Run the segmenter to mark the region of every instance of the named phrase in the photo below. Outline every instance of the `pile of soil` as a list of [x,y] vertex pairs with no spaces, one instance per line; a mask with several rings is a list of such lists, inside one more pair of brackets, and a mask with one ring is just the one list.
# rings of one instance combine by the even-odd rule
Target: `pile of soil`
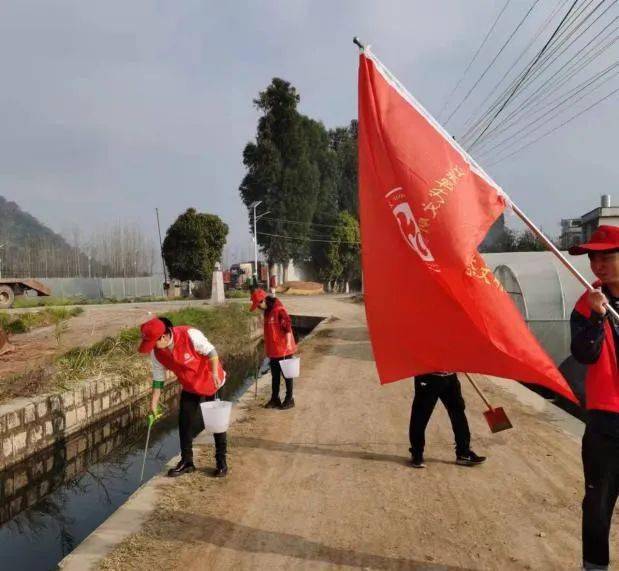
[[324,294],[324,288],[322,284],[316,282],[298,281],[290,281],[283,284],[275,290],[279,293],[285,293],[289,295],[317,295]]

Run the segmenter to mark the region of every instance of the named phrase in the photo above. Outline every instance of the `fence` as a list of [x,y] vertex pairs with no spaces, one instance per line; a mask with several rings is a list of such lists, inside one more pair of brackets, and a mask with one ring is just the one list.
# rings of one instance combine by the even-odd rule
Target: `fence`
[[156,276],[119,278],[36,278],[52,289],[52,296],[64,298],[79,297],[89,299],[100,299],[104,298],[115,299],[120,299],[146,297],[164,297],[163,282],[163,276]]

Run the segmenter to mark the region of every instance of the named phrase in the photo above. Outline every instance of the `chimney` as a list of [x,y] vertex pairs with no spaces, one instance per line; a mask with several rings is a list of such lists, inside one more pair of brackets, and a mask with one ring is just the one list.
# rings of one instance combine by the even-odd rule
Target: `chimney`
[[611,196],[607,194],[601,196],[601,207],[604,208],[610,208],[611,206]]

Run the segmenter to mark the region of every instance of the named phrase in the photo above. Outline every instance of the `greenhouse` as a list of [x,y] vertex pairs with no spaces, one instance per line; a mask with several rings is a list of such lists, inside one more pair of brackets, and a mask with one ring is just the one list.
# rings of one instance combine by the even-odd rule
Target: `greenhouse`
[[[511,252],[507,253],[487,254],[484,257],[487,263],[522,313],[530,328],[572,386],[577,395],[582,395],[584,379],[584,367],[577,363],[570,354],[570,329],[569,318],[576,302],[585,289],[582,285],[562,264],[551,252]],[[587,256],[570,256],[565,254],[573,266],[589,281],[594,281]]]

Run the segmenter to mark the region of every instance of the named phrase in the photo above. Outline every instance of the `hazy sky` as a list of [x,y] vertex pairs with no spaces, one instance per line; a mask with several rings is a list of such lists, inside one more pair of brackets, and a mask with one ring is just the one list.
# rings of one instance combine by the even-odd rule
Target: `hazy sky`
[[[85,232],[120,218],[140,224],[146,232],[154,232],[154,207],[159,207],[164,228],[188,206],[218,214],[230,225],[232,250],[247,256],[250,244],[246,212],[237,190],[244,173],[241,158],[242,148],[254,136],[257,116],[251,101],[276,75],[290,81],[301,93],[300,110],[330,126],[345,125],[356,116],[357,51],[350,39],[358,34],[431,112],[438,112],[505,0],[436,0],[380,1],[294,0],[241,2],[108,0],[104,2],[4,0],[0,9],[0,118],[0,195],[10,198],[58,232],[77,223]],[[559,218],[579,215],[598,205],[600,193],[614,193],[619,175],[616,135],[619,123],[616,97],[537,145],[489,171],[515,201],[551,233],[557,234]],[[454,121],[455,127],[465,121],[559,1],[543,0],[475,94]],[[533,1],[513,0],[454,102],[461,98]],[[617,50],[602,57],[597,69],[617,60]]]

